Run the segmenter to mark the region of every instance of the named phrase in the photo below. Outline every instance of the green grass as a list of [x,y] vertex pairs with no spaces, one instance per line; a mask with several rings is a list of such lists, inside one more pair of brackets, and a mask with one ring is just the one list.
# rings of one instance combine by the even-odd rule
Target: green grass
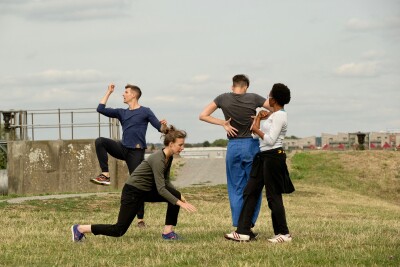
[[171,181],[175,181],[180,170],[184,165],[185,163],[182,161],[178,159],[179,160],[174,160],[171,167],[170,174],[170,179]]
[[[0,203],[0,223],[2,227],[0,234],[0,266],[208,266],[400,266],[400,207],[398,203],[399,178],[395,178],[400,154],[336,153],[299,153],[292,156],[289,163],[296,191],[284,197],[289,227],[294,238],[292,243],[274,245],[267,242],[267,238],[273,235],[269,212],[264,196],[262,208],[257,225],[254,230],[260,233],[259,241],[248,243],[237,243],[224,240],[223,234],[232,231],[226,186],[206,186],[181,189],[186,198],[198,208],[198,213],[189,214],[182,209],[176,231],[185,238],[177,242],[166,242],[161,239],[166,204],[147,203],[145,219],[149,227],[141,231],[134,223],[122,238],[88,235],[84,243],[71,243],[70,226],[75,223],[115,223],[120,200],[117,194],[58,200],[32,201],[16,204]],[[379,158],[377,172],[372,164],[365,164],[361,161],[366,157],[374,162]],[[386,175],[382,168],[385,163],[388,169]]]

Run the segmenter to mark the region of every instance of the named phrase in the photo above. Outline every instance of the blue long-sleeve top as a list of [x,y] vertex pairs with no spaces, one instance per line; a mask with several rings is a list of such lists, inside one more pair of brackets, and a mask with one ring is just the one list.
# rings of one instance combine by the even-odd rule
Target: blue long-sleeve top
[[142,106],[140,108],[132,110],[119,108],[106,108],[104,104],[99,104],[96,111],[110,118],[117,118],[120,122],[122,127],[123,133],[121,142],[125,147],[130,148],[139,148],[143,149],[147,148],[145,136],[147,131],[149,121],[151,125],[160,132],[161,126],[160,122],[153,113],[150,108]]

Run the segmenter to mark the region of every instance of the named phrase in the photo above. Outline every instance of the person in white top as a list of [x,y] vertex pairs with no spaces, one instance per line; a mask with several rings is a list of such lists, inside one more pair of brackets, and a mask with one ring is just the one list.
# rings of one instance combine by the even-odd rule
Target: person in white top
[[[287,129],[287,113],[282,109],[274,112],[261,124],[260,131],[261,131],[260,135],[264,134],[262,138],[257,134],[253,134],[260,140],[260,151],[265,151],[281,147],[283,146],[283,141],[286,135]],[[257,122],[258,118],[256,121]]]
[[[251,231],[251,218],[257,202],[257,198],[262,191],[265,184],[268,205],[271,211],[272,224],[275,236],[267,240],[274,243],[288,242],[292,240],[287,224],[284,206],[282,196],[283,193],[291,193],[295,190],[290,178],[286,163],[286,155],[283,147],[283,143],[287,130],[287,114],[284,109],[284,105],[289,103],[291,98],[290,94],[290,90],[286,85],[278,83],[273,86],[269,94],[269,105],[273,110],[273,114],[258,113],[251,128],[253,136],[257,136],[260,140],[260,151],[254,158],[249,180],[243,193],[244,204],[239,219],[237,230],[231,233],[225,235],[225,238],[234,241],[248,241],[255,240],[257,235]],[[261,126],[260,122],[263,118],[267,118],[261,122]]]

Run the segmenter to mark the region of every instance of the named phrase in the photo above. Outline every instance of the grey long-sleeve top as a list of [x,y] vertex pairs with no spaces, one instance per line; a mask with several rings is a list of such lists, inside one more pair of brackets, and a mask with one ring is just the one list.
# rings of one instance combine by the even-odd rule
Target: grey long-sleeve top
[[166,157],[163,150],[159,150],[152,154],[137,167],[127,180],[126,184],[132,185],[141,190],[146,191],[151,191],[155,187],[160,195],[166,199],[169,203],[176,204],[178,199],[168,191],[166,187],[174,187],[170,182],[170,170],[172,163],[173,157],[171,156],[167,162]]

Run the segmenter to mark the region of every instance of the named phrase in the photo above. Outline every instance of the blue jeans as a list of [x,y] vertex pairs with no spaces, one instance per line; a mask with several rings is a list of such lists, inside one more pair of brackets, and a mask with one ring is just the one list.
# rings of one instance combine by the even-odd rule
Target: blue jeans
[[[232,223],[234,227],[238,226],[239,217],[243,206],[243,191],[246,186],[250,176],[250,173],[254,156],[259,152],[259,143],[258,139],[248,138],[235,138],[229,140],[227,149],[226,160],[227,185],[232,217]],[[261,192],[255,211],[252,218],[253,225],[255,225],[260,210],[261,202]]]

